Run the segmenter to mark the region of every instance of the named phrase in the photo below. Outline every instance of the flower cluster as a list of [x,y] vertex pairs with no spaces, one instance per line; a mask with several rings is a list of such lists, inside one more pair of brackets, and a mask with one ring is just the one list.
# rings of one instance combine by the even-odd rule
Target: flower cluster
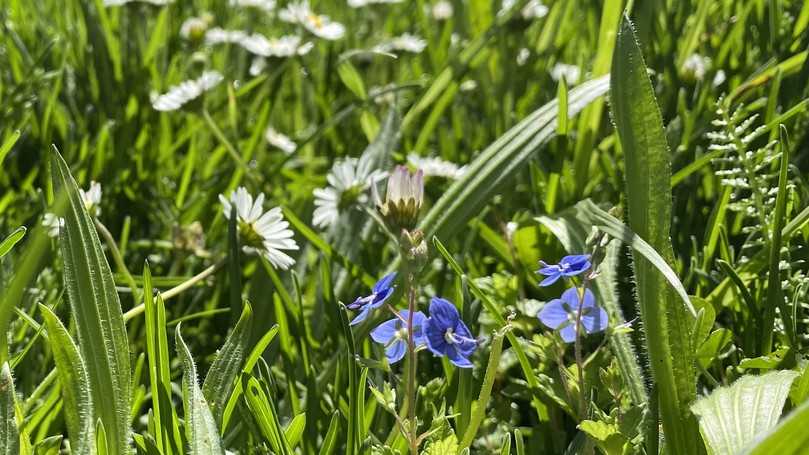
[[[416,350],[426,348],[437,356],[446,356],[451,363],[461,368],[471,368],[472,364],[469,358],[477,348],[477,341],[461,318],[454,304],[447,300],[439,297],[432,297],[428,317],[419,310],[412,314],[413,342]],[[382,323],[370,332],[372,339],[385,347],[386,356],[391,364],[400,361],[407,351],[409,318],[410,314],[408,310],[402,310],[394,313],[396,317]],[[349,324],[355,325],[367,319],[371,311],[382,306],[394,292],[395,272],[385,276],[375,284],[370,295],[358,298],[346,308],[360,312]]]
[[[539,320],[546,326],[554,330],[558,330],[561,337],[567,344],[576,341],[578,331],[583,328],[586,335],[603,331],[608,327],[608,316],[605,310],[597,305],[595,297],[591,290],[587,288],[586,283],[589,279],[590,275],[585,275],[584,280],[585,284],[579,287],[573,286],[564,291],[560,298],[551,300],[538,313]],[[550,286],[561,278],[570,278],[584,273],[592,268],[591,255],[570,255],[562,258],[558,264],[550,264],[540,261],[542,267],[537,273],[546,277],[539,285],[543,286]]]

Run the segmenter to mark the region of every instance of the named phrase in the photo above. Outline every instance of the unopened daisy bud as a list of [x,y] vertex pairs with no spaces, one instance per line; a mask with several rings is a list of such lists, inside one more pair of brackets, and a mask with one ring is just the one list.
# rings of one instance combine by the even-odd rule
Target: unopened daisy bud
[[416,225],[421,207],[423,203],[424,188],[423,173],[420,169],[413,174],[404,166],[397,166],[388,179],[386,197],[384,201],[377,201],[381,215],[391,227],[397,230],[412,230]]

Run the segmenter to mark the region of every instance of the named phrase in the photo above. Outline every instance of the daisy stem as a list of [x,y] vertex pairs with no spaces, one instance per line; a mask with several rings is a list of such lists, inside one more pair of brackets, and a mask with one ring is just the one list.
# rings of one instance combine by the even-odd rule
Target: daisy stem
[[416,406],[416,394],[417,390],[416,377],[416,356],[413,329],[413,319],[416,308],[416,289],[414,276],[412,272],[408,272],[408,316],[407,320],[408,350],[407,404],[408,414],[408,420],[409,428],[407,432],[411,455],[418,455],[418,433],[415,410]]

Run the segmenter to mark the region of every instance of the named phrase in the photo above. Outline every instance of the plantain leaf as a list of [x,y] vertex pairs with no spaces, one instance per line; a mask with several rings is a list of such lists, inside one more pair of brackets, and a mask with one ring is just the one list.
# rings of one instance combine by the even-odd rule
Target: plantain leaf
[[80,353],[86,363],[95,416],[102,422],[105,430],[108,450],[123,455],[131,453],[129,419],[131,391],[131,378],[128,342],[121,307],[110,268],[101,248],[97,232],[81,198],[77,185],[61,155],[54,149],[52,156],[52,171],[54,187],[64,204],[57,204],[58,209],[64,208],[65,228],[60,230],[60,241],[64,267],[64,281],[76,326]]
[[[673,251],[670,240],[671,201],[670,184],[670,155],[661,116],[638,42],[629,19],[625,16],[619,32],[612,64],[610,102],[613,118],[624,154],[629,228],[659,253],[667,263],[673,263]],[[633,258],[638,300],[645,332],[653,379],[659,391],[661,416],[668,452],[680,454],[699,453],[700,449],[693,435],[696,424],[688,409],[696,394],[696,378],[691,337],[692,319],[680,303],[673,289],[667,286],[665,276],[643,255],[633,248]]]
[[226,404],[233,390],[234,383],[240,372],[246,356],[251,348],[250,344],[253,321],[251,304],[245,301],[240,318],[232,332],[227,338],[210,368],[205,378],[202,388],[203,394],[209,405],[215,421],[221,426],[222,419]]
[[20,453],[20,434],[17,426],[16,417],[16,413],[14,381],[7,361],[2,366],[0,374],[0,454],[9,455],[14,455]]
[[[735,381],[732,385],[714,390],[711,394],[696,401],[691,408],[698,418],[700,430],[709,454],[738,454],[757,437],[775,427],[789,393],[791,384],[798,374],[793,371],[785,370],[768,373],[760,376],[747,375]],[[797,453],[777,450],[766,452],[776,454]]]
[[181,323],[176,326],[176,348],[184,366],[183,385],[183,400],[185,415],[185,430],[189,453],[195,455],[224,454],[216,424],[210,410],[197,381],[196,367],[190,352],[181,335]]
[[94,416],[88,375],[85,362],[71,336],[56,315],[46,306],[40,304],[40,310],[43,315],[45,325],[59,380],[65,419],[73,453],[79,455],[93,455],[94,448],[91,443],[95,440],[94,429]]
[[[556,133],[558,101],[554,100],[538,109],[512,128],[490,145],[469,164],[466,172],[451,185],[425,216],[420,225],[425,234],[425,238],[437,237],[445,239],[450,238],[485,206],[487,202],[498,190],[502,185],[511,180],[536,151]],[[586,106],[605,93],[609,87],[609,76],[604,76],[584,83],[569,92],[567,109],[570,117],[574,116]]]
[[806,430],[806,424],[809,420],[809,400],[805,402],[795,409],[775,427],[760,435],[744,450],[739,452],[742,455],[800,454],[804,452],[809,443],[809,434]]

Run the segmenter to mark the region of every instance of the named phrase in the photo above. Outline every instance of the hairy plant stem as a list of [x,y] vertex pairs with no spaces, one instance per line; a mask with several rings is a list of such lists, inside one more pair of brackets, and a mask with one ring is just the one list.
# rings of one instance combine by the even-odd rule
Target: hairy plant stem
[[584,296],[590,280],[585,279],[577,291],[578,303],[576,318],[574,351],[577,368],[577,376],[579,392],[579,406],[580,420],[584,420],[587,416],[587,405],[588,401],[585,395],[585,383],[583,375],[583,365],[581,339],[581,320],[584,301]]
[[418,428],[416,418],[416,396],[417,392],[416,363],[416,356],[413,329],[413,320],[416,309],[416,289],[415,278],[412,272],[408,270],[407,281],[408,309],[407,327],[408,345],[408,366],[407,389],[408,429],[407,434],[411,455],[418,455]]

